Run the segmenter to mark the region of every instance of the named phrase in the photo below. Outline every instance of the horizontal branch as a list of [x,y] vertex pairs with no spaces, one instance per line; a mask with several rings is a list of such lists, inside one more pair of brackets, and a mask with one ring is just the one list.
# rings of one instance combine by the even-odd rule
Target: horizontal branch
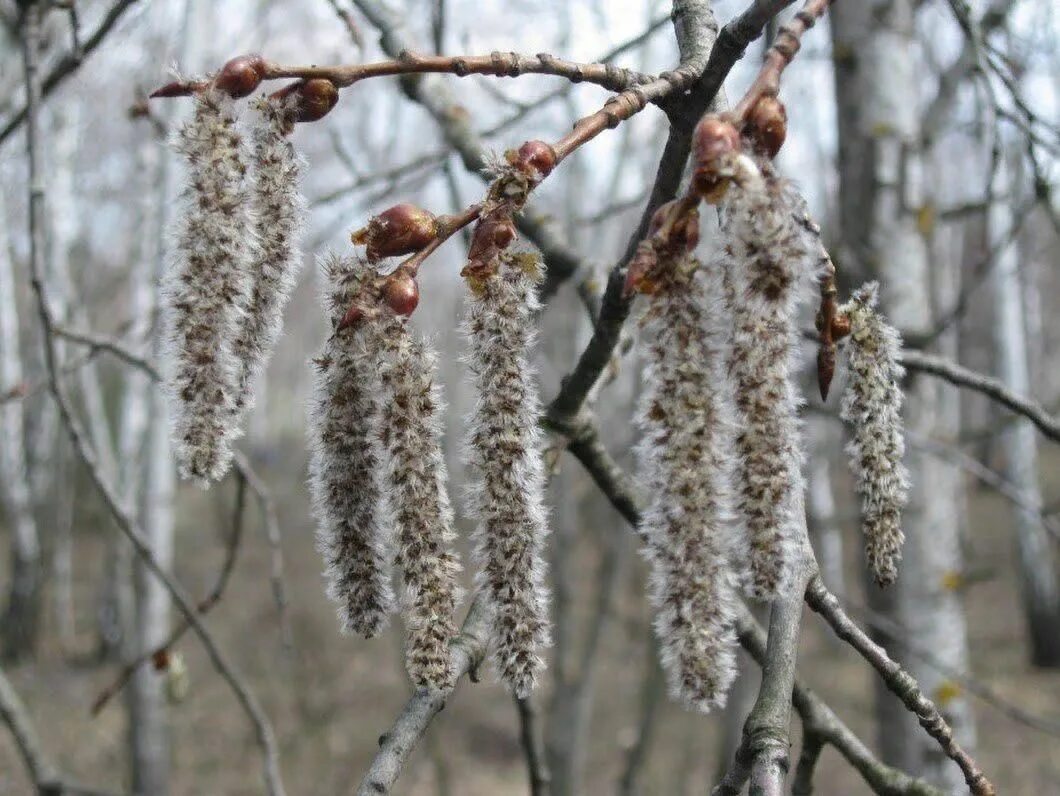
[[907,672],[846,615],[836,597],[827,590],[819,576],[811,580],[806,592],[806,601],[833,629],[838,637],[847,643],[875,668],[889,690],[897,696],[909,711],[915,714],[924,730],[937,741],[942,751],[960,767],[969,788],[974,796],[995,796],[995,788],[978,767],[977,763],[960,745],[954,737],[952,729],[942,716],[935,704],[923,694],[915,678]]
[[927,373],[943,379],[959,387],[964,387],[980,392],[1008,409],[1029,419],[1046,437],[1055,442],[1060,442],[1060,420],[1031,399],[1019,395],[1008,388],[1003,381],[967,368],[941,357],[905,348],[900,355],[901,364],[908,370]]

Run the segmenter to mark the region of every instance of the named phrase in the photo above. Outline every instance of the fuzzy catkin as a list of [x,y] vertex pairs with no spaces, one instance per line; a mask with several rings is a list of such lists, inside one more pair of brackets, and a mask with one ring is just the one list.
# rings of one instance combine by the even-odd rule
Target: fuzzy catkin
[[251,283],[247,205],[246,166],[242,139],[236,128],[236,103],[224,93],[211,89],[196,94],[194,117],[179,130],[175,146],[187,161],[187,184],[183,199],[183,212],[176,235],[174,260],[167,273],[165,288],[167,316],[168,366],[167,386],[172,398],[172,432],[181,473],[202,483],[221,478],[228,468],[232,457],[232,443],[239,434],[235,408],[239,386],[240,363],[233,353],[233,341],[246,316],[245,309]]
[[878,285],[873,281],[858,289],[838,311],[850,319],[851,331],[847,347],[849,372],[847,388],[841,402],[841,418],[851,426],[853,437],[846,448],[856,480],[856,489],[862,496],[862,519],[867,561],[876,581],[882,586],[892,584],[897,577],[904,535],[901,529],[901,511],[907,500],[910,476],[902,461],[905,449],[903,424],[901,416],[903,396],[899,383],[905,372],[899,362],[900,334],[877,313]]
[[729,263],[725,273],[725,286],[732,322],[728,360],[736,427],[735,509],[744,529],[747,594],[758,599],[771,599],[784,589],[797,554],[798,522],[798,497],[804,489],[798,413],[799,399],[792,372],[798,342],[797,303],[812,261],[793,216],[794,204],[786,186],[765,165],[760,169],[744,155],[737,160],[738,176],[726,194],[724,232]]
[[453,517],[446,486],[446,469],[441,446],[443,405],[439,389],[435,383],[436,357],[424,342],[411,335],[404,321],[394,318],[387,322],[380,357],[381,405],[379,440],[387,457],[388,500],[395,528],[395,558],[404,583],[403,613],[406,627],[406,667],[415,686],[445,690],[455,682],[449,645],[457,633],[453,615],[459,595],[457,576],[460,570],[459,559],[451,547],[455,537],[452,529]]
[[[314,361],[316,376],[309,408],[309,481],[313,510],[318,522],[317,543],[324,558],[328,596],[336,603],[343,632],[354,632],[369,638],[384,629],[394,602],[390,581],[390,537],[386,529],[384,499],[381,481],[382,465],[375,442],[379,421],[377,356],[383,335],[382,324],[374,319],[334,332],[325,343],[322,353]],[[331,316],[340,318],[372,270],[362,262],[330,255],[324,259],[321,271],[325,284],[324,303]]]
[[651,564],[650,587],[661,658],[673,697],[702,712],[722,707],[736,673],[734,618],[736,587],[730,560],[729,520],[730,434],[720,374],[723,349],[707,324],[708,317],[716,313],[720,289],[716,275],[703,273],[694,259],[686,257],[649,298],[642,328],[647,347],[646,390],[640,405],[639,422],[643,435],[638,447],[642,481],[652,500],[641,517],[640,532],[646,543],[646,556]]
[[536,287],[540,280],[540,262],[529,255],[502,253],[498,271],[475,283],[469,295],[463,330],[469,344],[467,357],[480,398],[468,421],[467,458],[471,473],[468,508],[478,523],[474,536],[474,553],[480,568],[476,581],[488,596],[495,661],[502,679],[517,697],[527,697],[544,665],[540,652],[550,641],[543,547],[548,526],[544,504],[544,473],[537,421],[541,410],[529,354],[534,340],[533,315],[537,307]]
[[251,208],[254,230],[254,280],[248,303],[246,321],[239,329],[233,345],[234,352],[241,364],[237,411],[243,416],[251,407],[255,382],[265,369],[281,330],[283,313],[301,265],[299,237],[305,212],[305,202],[300,192],[299,183],[303,162],[288,137],[295,108],[295,98],[265,98],[254,103],[257,115],[253,129]]

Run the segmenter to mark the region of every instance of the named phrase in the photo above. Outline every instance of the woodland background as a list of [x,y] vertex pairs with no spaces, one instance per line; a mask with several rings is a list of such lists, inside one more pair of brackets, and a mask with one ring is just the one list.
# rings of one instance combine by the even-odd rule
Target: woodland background
[[[866,261],[884,282],[885,308],[910,343],[996,377],[1052,412],[1060,408],[1059,246],[1060,8],[1049,0],[995,0],[971,5],[1011,77],[1012,87],[992,79],[998,105],[973,74],[973,54],[948,2],[838,0],[783,77],[790,132],[777,164],[806,194],[836,260],[843,290],[860,283]],[[341,637],[323,588],[305,487],[304,408],[311,376],[307,364],[326,332],[310,253],[349,249],[348,234],[374,212],[401,200],[452,213],[481,195],[483,184],[446,142],[437,121],[388,77],[347,90],[328,120],[294,132],[309,165],[303,189],[312,207],[304,269],[242,449],[267,492],[244,491],[235,477],[207,492],[175,481],[160,402],[146,377],[99,348],[67,340],[68,378],[105,468],[137,498],[142,520],[190,594],[208,594],[231,547],[234,506],[244,505],[243,529],[227,589],[207,622],[273,721],[287,784],[293,794],[345,793],[367,767],[379,737],[408,696],[397,630],[373,642]],[[177,648],[187,669],[186,684],[146,668],[94,718],[90,706],[130,657],[164,639],[169,608],[124,544],[64,436],[42,381],[39,330],[27,276],[26,173],[22,129],[4,129],[23,103],[15,2],[0,4],[0,241],[0,546],[11,555],[3,571],[3,674],[24,701],[54,761],[69,779],[111,792],[148,793],[259,793],[259,754],[245,718],[191,633]],[[905,532],[914,540],[893,603],[864,584],[857,512],[835,412],[842,378],[823,405],[810,378],[808,357],[805,395],[811,531],[826,583],[917,675],[1003,793],[1048,793],[1060,782],[1060,558],[1060,448],[985,398],[919,375],[910,384],[909,464],[918,485]],[[150,355],[156,275],[164,257],[180,172],[165,136],[189,109],[188,102],[144,105],[144,93],[169,79],[168,67],[199,74],[250,50],[287,63],[349,63],[385,58],[363,3],[272,0],[77,2],[82,42],[118,8],[117,22],[83,64],[46,99],[41,119],[48,195],[49,280],[68,327],[116,339]],[[703,793],[726,767],[756,687],[757,667],[749,663],[726,712],[704,719],[667,702],[657,667],[636,540],[573,458],[561,457],[550,487],[555,638],[548,680],[534,698],[555,793]],[[641,213],[665,137],[666,118],[653,107],[577,152],[535,195],[532,205],[588,264],[552,298],[540,321],[541,396],[551,400],[592,332],[586,312]],[[668,3],[427,1],[390,5],[419,49],[444,52],[539,51],[658,73],[677,61]],[[487,673],[477,685],[464,682],[413,757],[395,792],[413,794],[525,793],[528,775],[519,712]],[[443,77],[460,114],[498,151],[531,138],[553,139],[607,96],[600,88],[531,75],[517,80]],[[872,746],[924,773],[941,764],[903,742],[909,721],[875,699],[875,676],[820,623],[805,621],[799,673]],[[447,458],[459,510],[461,419],[474,400],[459,358],[462,243],[455,241],[424,266],[415,323],[435,338],[447,402]],[[609,451],[630,469],[639,368],[636,348],[615,361],[593,404]],[[38,613],[8,601],[19,557],[37,546],[41,573]],[[833,750],[826,749],[816,781],[820,794],[869,792]],[[0,794],[31,792],[14,744],[0,731]],[[70,17],[58,10],[47,17],[44,72],[71,48]],[[759,40],[736,66],[725,86],[737,98],[755,74],[766,44]],[[864,166],[896,135],[901,159],[866,179]],[[868,52],[881,72],[850,81],[843,72]],[[721,23],[743,10],[743,1],[714,4]],[[1030,130],[1012,102],[1017,94],[1036,114]]]

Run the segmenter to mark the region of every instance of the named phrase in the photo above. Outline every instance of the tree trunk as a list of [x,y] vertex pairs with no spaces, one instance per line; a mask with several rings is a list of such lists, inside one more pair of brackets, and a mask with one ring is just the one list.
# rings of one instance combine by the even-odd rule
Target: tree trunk
[[[1022,505],[1013,505],[1022,602],[1030,642],[1031,658],[1035,665],[1052,668],[1060,668],[1060,589],[1057,582],[1056,562],[1047,532],[1042,526],[1040,512],[1042,500],[1038,477],[1036,432],[1029,421],[1020,420],[1008,426],[1001,439],[1005,462],[1005,477],[1022,493]],[[1033,393],[1029,376],[1027,334],[1022,296],[1018,250],[1013,242],[1001,249],[992,273],[992,280],[997,316],[994,326],[998,376],[1017,394],[1028,395]],[[1010,197],[1014,183],[1008,176],[1007,165],[1003,157],[992,194],[1001,198],[991,204],[988,220],[990,249],[1000,246],[1014,223]]]
[[[0,401],[0,493],[6,508],[7,523],[11,537],[11,579],[3,622],[2,649],[3,657],[10,660],[33,655],[39,633],[41,606],[41,547],[27,472],[26,441],[22,398]],[[21,362],[19,319],[15,290],[14,265],[6,235],[6,213],[0,191],[0,393],[14,389],[23,383],[24,377]]]
[[[918,101],[918,73],[913,0],[878,0],[862,3],[837,3],[832,10],[839,134],[843,252],[840,261],[859,278],[879,278],[885,313],[906,334],[926,333],[933,325],[932,285],[927,246],[917,223],[917,211],[923,206]],[[903,640],[911,646],[929,650],[945,665],[961,672],[968,669],[966,626],[959,591],[962,569],[959,536],[961,484],[953,469],[921,453],[906,456],[913,484],[905,519],[906,543],[899,581],[884,594],[873,586],[869,590],[870,606],[904,628]],[[877,713],[882,751],[885,761],[923,777],[950,792],[961,792],[964,783],[957,768],[942,755],[935,742],[918,729],[915,717],[898,708],[895,696],[877,687]],[[919,680],[925,692],[936,701],[966,749],[974,747],[974,721],[966,700],[940,673],[908,654],[894,639],[880,639]],[[911,380],[907,388],[907,426],[924,437],[952,436],[956,429],[952,404],[944,401],[940,385],[923,377]]]

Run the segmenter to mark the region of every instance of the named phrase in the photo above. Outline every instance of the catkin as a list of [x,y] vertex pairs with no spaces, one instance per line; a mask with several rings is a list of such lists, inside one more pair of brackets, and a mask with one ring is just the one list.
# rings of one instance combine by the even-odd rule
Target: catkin
[[463,330],[469,342],[468,360],[480,398],[468,421],[467,459],[472,473],[468,507],[478,523],[474,537],[475,557],[481,567],[476,580],[487,595],[491,614],[494,659],[503,681],[518,698],[528,696],[544,663],[539,653],[549,643],[548,606],[542,550],[547,529],[543,492],[544,478],[538,423],[540,405],[529,353],[534,340],[533,315],[537,307],[536,287],[540,279],[540,262],[531,255],[500,253],[497,272],[473,281]]
[[[328,596],[337,603],[342,630],[372,638],[384,628],[394,603],[389,572],[391,538],[386,530],[380,459],[375,438],[379,424],[378,379],[378,352],[383,336],[382,323],[374,317],[331,334],[315,362],[316,378],[309,406],[308,428],[310,457],[309,481],[313,510],[318,522],[317,544],[324,558]],[[341,317],[373,271],[363,262],[328,255],[323,262],[322,273],[325,285],[324,303],[331,317]]]
[[457,579],[459,559],[451,547],[454,539],[452,512],[446,486],[446,470],[441,445],[443,403],[435,382],[436,356],[422,340],[412,337],[404,320],[392,315],[385,325],[380,367],[382,409],[379,440],[387,456],[388,500],[395,526],[396,561],[404,582],[403,612],[406,626],[406,667],[415,686],[436,689],[451,687],[454,681],[449,644],[457,633],[453,617],[459,594]]
[[737,157],[737,178],[726,194],[724,227],[729,264],[725,272],[725,290],[732,321],[728,362],[736,426],[735,508],[745,531],[743,537],[747,567],[746,590],[754,598],[771,599],[785,587],[797,554],[798,498],[803,489],[798,411],[799,400],[792,372],[798,337],[796,322],[797,301],[812,262],[803,237],[793,218],[793,203],[786,188],[765,164],[762,171],[748,157]]
[[233,345],[234,353],[240,361],[240,387],[237,397],[237,411],[243,416],[252,406],[254,385],[266,367],[281,330],[283,312],[301,265],[301,254],[298,243],[306,205],[298,187],[303,162],[288,138],[297,101],[295,97],[281,98],[264,97],[254,103],[257,113],[253,133],[251,208],[254,230],[254,280],[248,304],[246,321],[240,326]]
[[241,137],[236,128],[236,103],[224,93],[211,89],[196,94],[194,117],[179,130],[175,144],[187,163],[187,185],[171,264],[165,282],[167,326],[167,387],[172,399],[172,432],[181,473],[202,483],[222,477],[231,462],[233,441],[239,435],[235,408],[239,386],[240,363],[233,353],[233,341],[246,316],[245,310],[251,283],[247,205],[246,166]]
[[899,383],[905,371],[898,361],[901,344],[900,334],[877,313],[878,285],[872,282],[855,291],[848,303],[839,308],[839,312],[850,319],[851,331],[847,347],[849,367],[848,385],[841,402],[841,418],[851,426],[852,438],[847,448],[858,491],[862,496],[862,519],[867,561],[876,581],[883,587],[896,580],[904,536],[901,527],[901,511],[907,500],[909,485],[908,472],[902,462],[904,454],[904,435],[901,414],[903,396]]
[[651,566],[650,593],[656,611],[655,629],[672,696],[703,712],[722,706],[736,673],[734,619],[736,588],[730,560],[729,519],[730,435],[720,373],[723,352],[706,319],[716,314],[720,288],[716,274],[702,273],[693,257],[683,257],[650,297],[642,328],[647,347],[646,390],[640,405],[639,424],[643,434],[638,450],[642,481],[652,500],[641,517],[640,530]]

